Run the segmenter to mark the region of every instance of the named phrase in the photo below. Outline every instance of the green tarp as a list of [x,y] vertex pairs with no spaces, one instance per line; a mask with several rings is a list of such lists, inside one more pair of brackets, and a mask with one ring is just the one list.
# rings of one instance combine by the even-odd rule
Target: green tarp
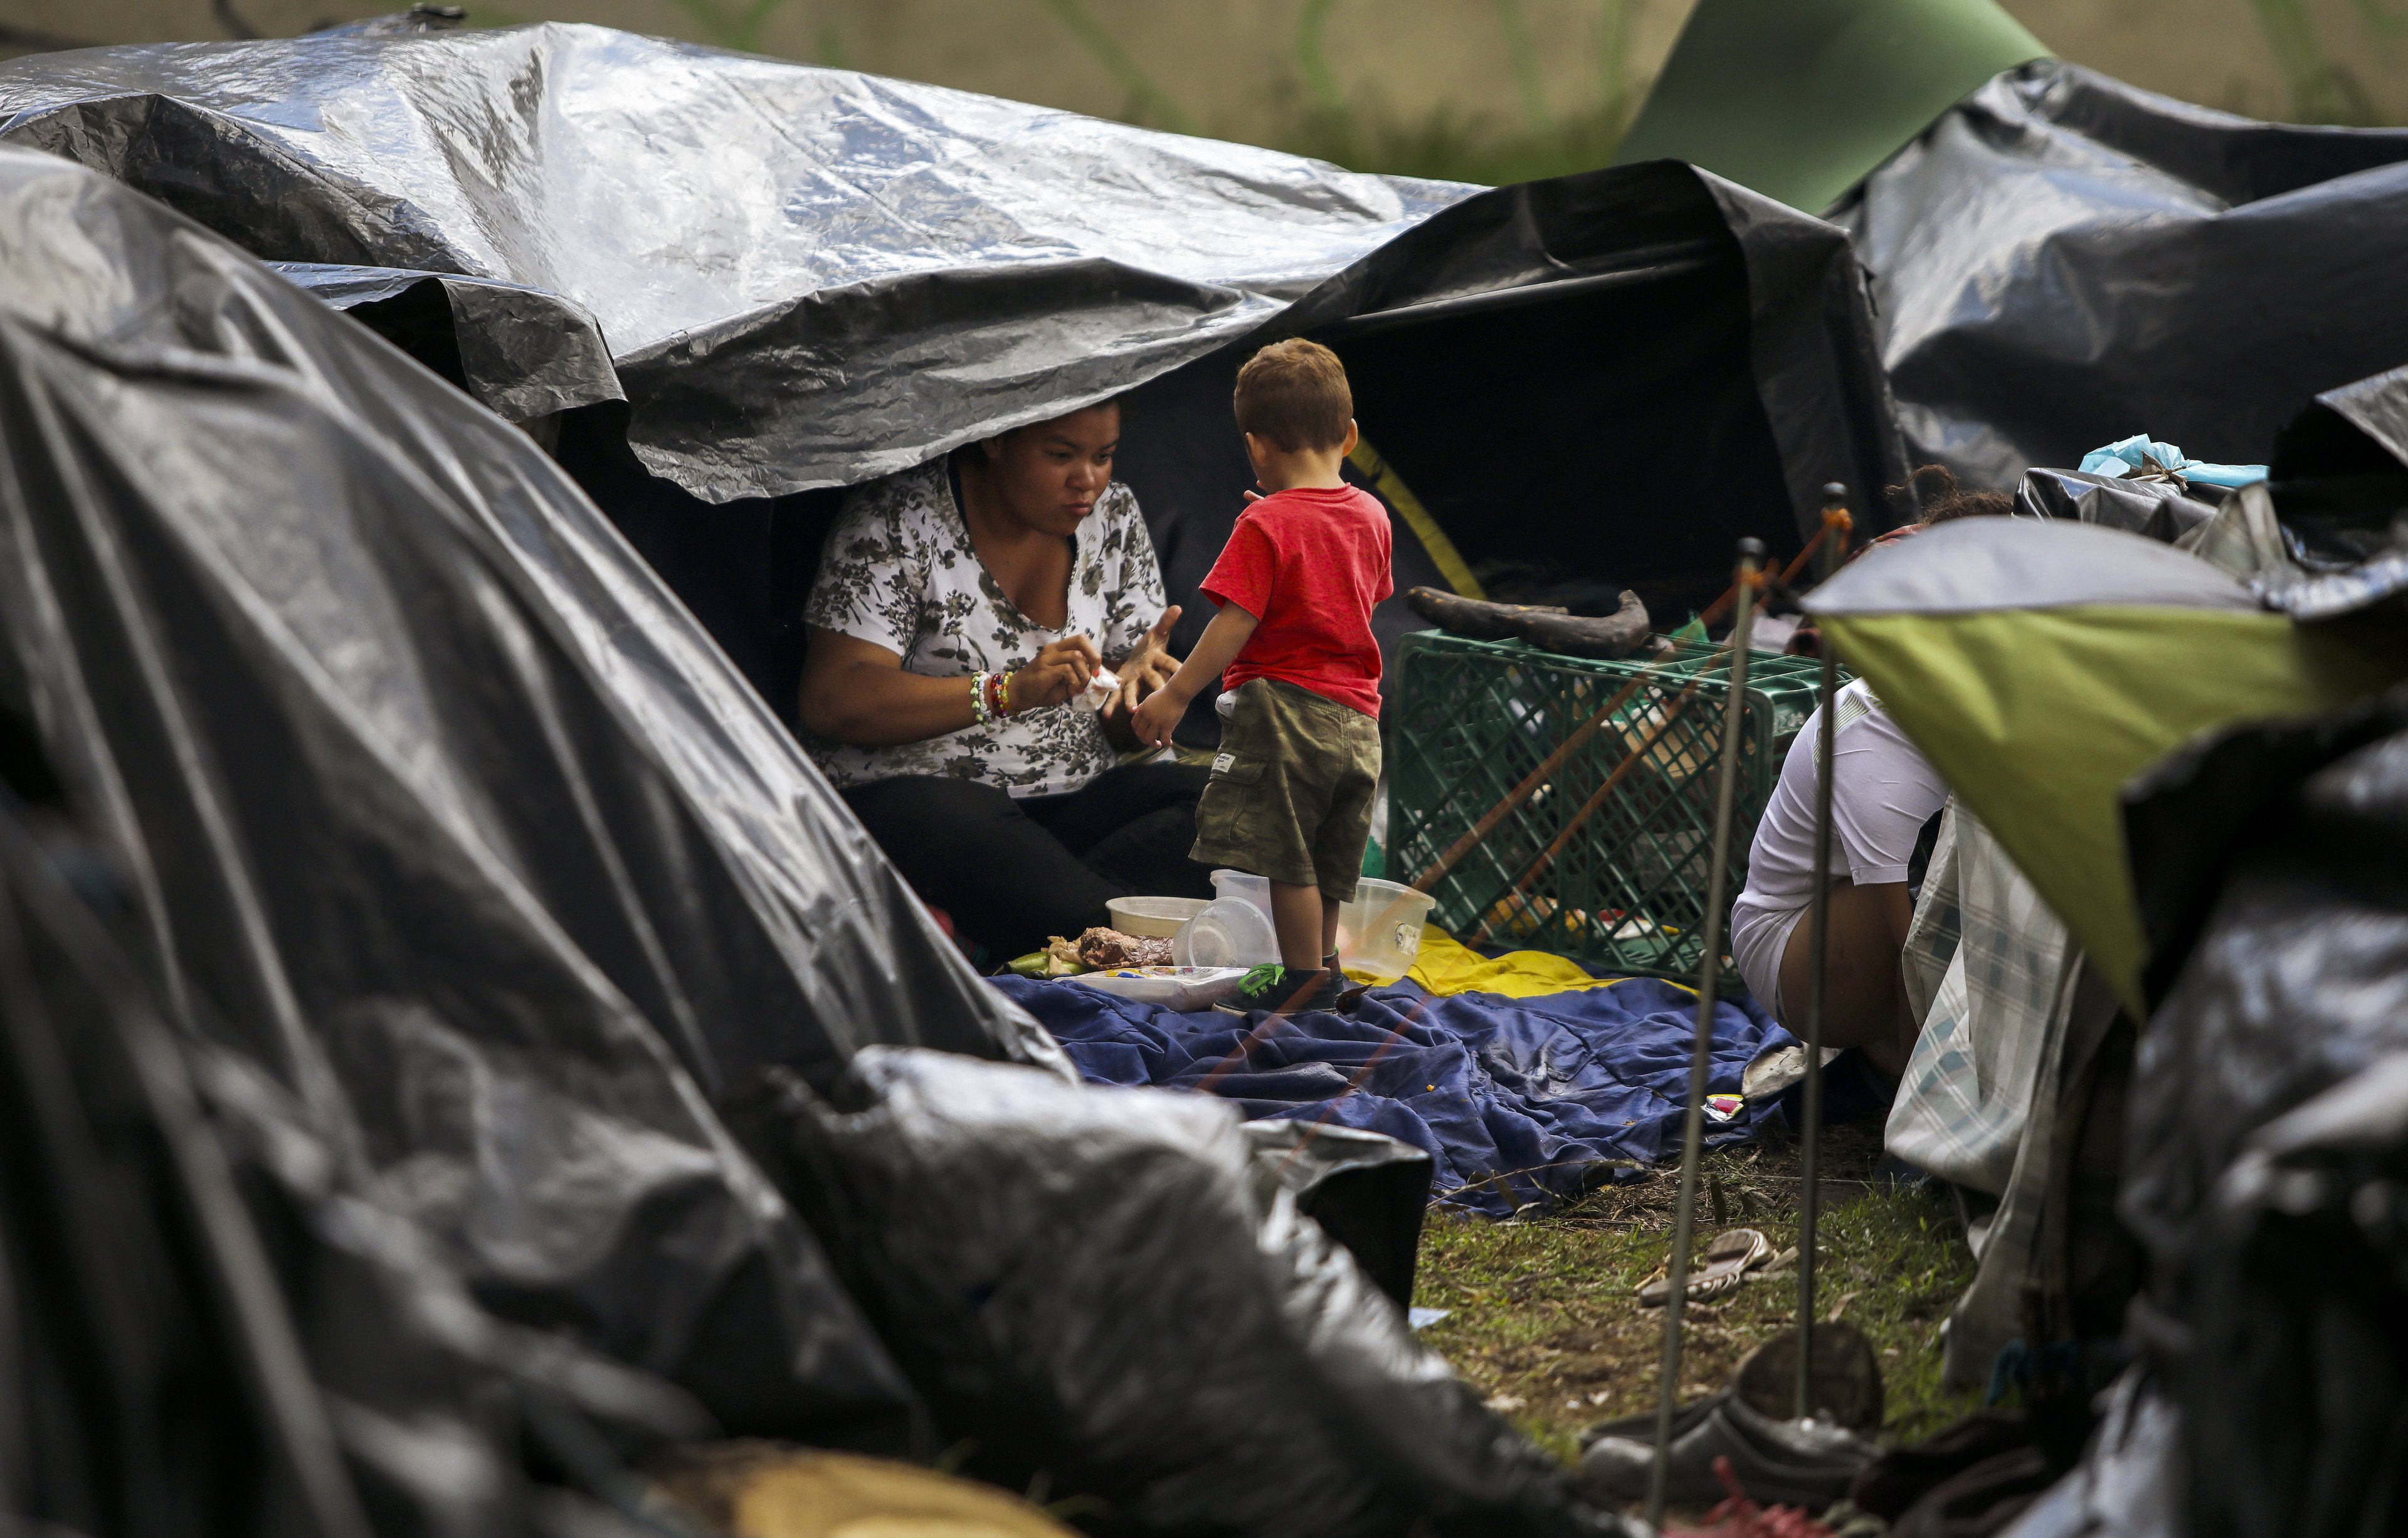
[[1700,0],[1616,155],[1617,164],[1666,158],[1686,161],[1810,213],[1825,209],[1958,99],[2001,71],[2050,53],[2047,48],[1991,0]]

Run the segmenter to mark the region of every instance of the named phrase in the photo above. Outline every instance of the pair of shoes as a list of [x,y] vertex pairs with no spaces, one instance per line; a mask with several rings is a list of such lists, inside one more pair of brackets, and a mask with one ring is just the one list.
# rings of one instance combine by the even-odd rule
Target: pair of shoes
[[[1769,1265],[1775,1256],[1770,1240],[1756,1229],[1742,1228],[1717,1234],[1705,1251],[1705,1266],[1692,1270],[1686,1278],[1685,1296],[1691,1301],[1707,1301],[1737,1289],[1749,1272]],[[1641,1283],[1636,1294],[1642,1307],[1663,1306],[1670,1299],[1669,1266],[1662,1268]]]
[[1221,1013],[1242,1016],[1260,1011],[1282,1016],[1335,1009],[1350,985],[1342,972],[1323,969],[1304,970],[1269,965],[1254,968],[1240,982],[1232,999],[1213,1007]]
[[[1701,1504],[1721,1499],[1727,1493],[1714,1465],[1727,1459],[1740,1486],[1754,1501],[1820,1510],[1845,1493],[1854,1476],[1873,1455],[1875,1444],[1839,1426],[1816,1420],[1784,1421],[1762,1415],[1727,1388],[1676,1413],[1668,1470],[1667,1499],[1678,1503]],[[1630,1501],[1646,1497],[1653,1463],[1654,1416],[1632,1416],[1596,1428],[1579,1464],[1583,1482],[1616,1499]]]

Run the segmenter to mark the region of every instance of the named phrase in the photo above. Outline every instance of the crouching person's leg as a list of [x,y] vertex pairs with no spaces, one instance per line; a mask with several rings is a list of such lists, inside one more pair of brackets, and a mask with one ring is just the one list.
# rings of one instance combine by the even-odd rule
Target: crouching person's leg
[[[1908,1015],[1900,956],[1913,909],[1903,882],[1858,886],[1843,879],[1834,884],[1828,894],[1828,954],[1823,1040],[1828,1048],[1860,1047],[1872,1066],[1893,1080],[1900,1075],[1920,1024]],[[1790,933],[1781,960],[1779,994],[1784,1026],[1802,1037],[1812,993],[1813,921],[1811,913],[1800,917]]]
[[996,963],[1041,947],[1051,934],[1070,937],[1110,919],[1105,905],[1116,893],[996,786],[946,777],[907,775],[847,789],[841,794],[922,899],[948,913],[961,937],[984,947]]

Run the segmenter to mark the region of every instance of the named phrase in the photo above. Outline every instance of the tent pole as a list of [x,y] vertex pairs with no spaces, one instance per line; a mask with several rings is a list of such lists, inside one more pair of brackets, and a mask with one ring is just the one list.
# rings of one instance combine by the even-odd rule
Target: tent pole
[[[1828,638],[1821,638],[1817,748],[1818,784],[1810,941],[1811,981],[1807,1010],[1801,1146],[1801,1199],[1798,1247],[1798,1304],[1795,1419],[1810,1419],[1817,1409],[1813,1400],[1813,1348],[1816,1291],[1816,1233],[1819,1206],[1819,1157],[1823,1114],[1822,1063],[1828,988],[1828,909],[1831,860],[1837,661]],[[1844,557],[1853,521],[1845,506],[1846,487],[1835,482],[1825,485],[1819,579],[1828,581]]]
[[1711,1046],[1723,946],[1730,855],[1755,599],[1762,582],[1766,551],[1760,540],[1741,539],[1735,584],[1739,595],[1734,629],[1729,643],[1728,691],[1720,742],[1721,776],[1717,788],[1694,1038],[1673,1240],[1670,1258],[1655,1446],[1646,1509],[1649,1526],[1661,1529],[1666,1500],[1671,1431],[1677,1394],[1698,1171],[1701,1151],[1704,1103],[1711,1069]]

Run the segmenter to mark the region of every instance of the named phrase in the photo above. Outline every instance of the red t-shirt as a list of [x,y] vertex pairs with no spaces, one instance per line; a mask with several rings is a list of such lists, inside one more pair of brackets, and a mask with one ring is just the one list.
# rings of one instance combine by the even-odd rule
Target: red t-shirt
[[1380,712],[1381,654],[1369,625],[1373,607],[1392,593],[1392,535],[1387,512],[1377,499],[1356,487],[1328,489],[1289,488],[1248,506],[1200,590],[1216,603],[1232,604],[1257,617],[1258,626],[1224,675],[1224,687],[1232,690],[1257,677],[1288,682],[1376,718]]

